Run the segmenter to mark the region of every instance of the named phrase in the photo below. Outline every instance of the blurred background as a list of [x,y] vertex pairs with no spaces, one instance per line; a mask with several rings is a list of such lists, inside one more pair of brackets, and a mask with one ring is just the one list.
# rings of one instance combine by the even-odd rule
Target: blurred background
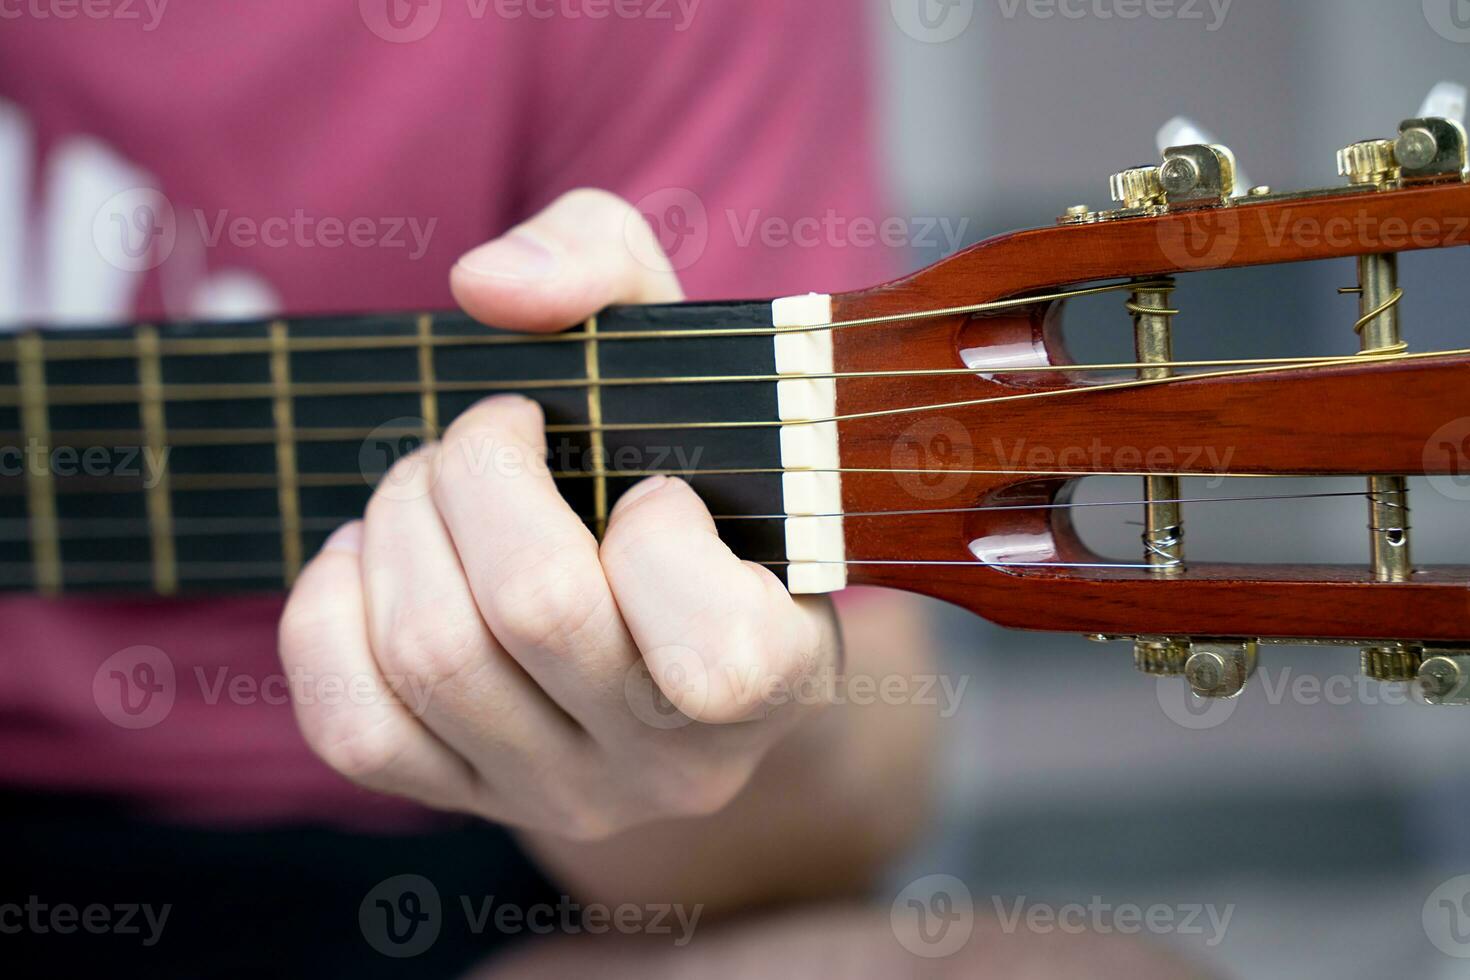
[[[1128,646],[1003,631],[951,610],[938,610],[952,673],[971,676],[960,707],[968,736],[951,744],[949,797],[937,838],[902,877],[944,870],[964,875],[983,911],[1025,895],[1029,903],[1199,903],[1234,908],[1225,937],[1171,935],[1162,940],[1230,977],[1470,977],[1470,963],[1445,956],[1430,940],[1423,916],[1436,887],[1470,870],[1463,825],[1470,812],[1470,713],[1418,705],[1406,689],[1359,680],[1356,650],[1267,647],[1260,672],[1240,700],[1213,708],[1188,701],[1182,683],[1134,674]],[[1184,114],[1232,148],[1251,181],[1283,190],[1340,185],[1334,153],[1355,140],[1393,136],[1439,81],[1470,82],[1470,3],[1355,0],[1159,4],[1125,20],[1128,3],[935,2],[928,23],[913,20],[913,5],[874,0],[874,17],[888,83],[882,86],[890,170],[902,214],[970,216],[969,239],[1049,223],[1070,204],[1105,206],[1109,173],[1157,159],[1155,134],[1169,119]],[[1177,294],[1176,351],[1181,358],[1354,353],[1355,299],[1335,292],[1357,281],[1353,262],[1187,277]],[[1359,498],[1185,508],[1188,555],[1217,559],[1367,561],[1366,504]],[[1463,347],[1470,331],[1462,292],[1470,257],[1458,250],[1403,257],[1404,328],[1414,348]],[[1417,482],[1413,502],[1417,559],[1462,562],[1470,547],[1468,504]],[[1131,336],[1121,300],[1105,297],[1071,309],[1067,338],[1081,358],[1131,359]],[[1083,525],[1084,534],[1111,555],[1137,555],[1140,516],[1107,508]],[[1089,481],[1081,499],[1137,500],[1135,481]],[[1271,492],[1358,491],[1358,484],[1318,481]],[[1216,489],[1188,480],[1184,495],[1262,491],[1231,484]]]

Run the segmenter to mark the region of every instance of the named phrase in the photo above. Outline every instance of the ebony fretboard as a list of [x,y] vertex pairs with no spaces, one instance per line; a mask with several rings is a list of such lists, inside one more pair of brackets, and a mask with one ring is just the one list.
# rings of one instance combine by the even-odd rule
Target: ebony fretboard
[[[764,303],[615,308],[561,336],[533,337],[490,330],[458,313],[29,331],[0,342],[0,588],[55,593],[102,590],[124,592],[256,591],[282,589],[336,526],[358,517],[388,466],[488,394],[519,390],[545,406],[552,471],[570,506],[596,530],[619,495],[650,471],[684,474],[710,505],[723,535],[740,556],[781,569],[784,555],[779,436],[770,304]],[[683,383],[676,378],[753,377],[762,380]],[[706,427],[719,422],[762,422],[760,427]],[[668,336],[617,339],[628,332]]]

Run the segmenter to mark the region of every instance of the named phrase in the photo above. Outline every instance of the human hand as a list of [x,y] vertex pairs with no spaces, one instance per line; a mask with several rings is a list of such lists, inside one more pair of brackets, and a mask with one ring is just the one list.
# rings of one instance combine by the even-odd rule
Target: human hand
[[[767,569],[738,560],[718,538],[709,510],[682,480],[657,476],[639,483],[614,506],[601,544],[557,492],[547,468],[544,423],[539,406],[516,395],[485,399],[452,423],[439,441],[398,462],[369,503],[364,520],[342,527],[302,572],[282,618],[279,647],[288,670],[369,681],[376,696],[333,705],[297,701],[296,714],[309,745],[334,769],[368,788],[572,840],[600,839],[652,820],[707,815],[722,809],[745,787],[763,756],[817,709],[791,698],[776,707],[761,697],[766,690],[792,690],[805,676],[837,668],[841,645],[831,606],[824,598],[793,598]],[[466,255],[451,273],[454,295],[468,313],[497,327],[528,331],[558,330],[612,304],[678,301],[683,295],[673,271],[646,261],[660,251],[646,222],[624,201],[603,192],[576,190],[513,232]],[[678,713],[652,717],[638,704],[655,686]],[[402,703],[392,690],[428,691],[424,705]]]

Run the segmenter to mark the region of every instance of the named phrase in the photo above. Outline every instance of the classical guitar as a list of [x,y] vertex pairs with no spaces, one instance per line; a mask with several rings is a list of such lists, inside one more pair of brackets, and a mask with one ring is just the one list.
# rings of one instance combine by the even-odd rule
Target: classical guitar
[[[1411,352],[1400,336],[1397,252],[1467,244],[1470,198],[1465,131],[1457,122],[1427,117],[1404,122],[1397,139],[1357,143],[1340,154],[1346,186],[1300,193],[1234,192],[1234,155],[1218,144],[1173,147],[1159,165],[1126,170],[1112,180],[1118,210],[1070,209],[1055,225],[991,239],[907,278],[860,292],[748,302],[611,309],[556,336],[499,333],[453,313],[24,331],[0,347],[1,508],[0,584],[55,595],[95,591],[172,593],[283,589],[332,528],[358,515],[391,462],[489,392],[522,391],[546,406],[552,470],[569,503],[599,532],[616,497],[648,473],[681,473],[706,498],[730,547],[781,574],[794,593],[826,593],[861,584],[939,596],[1008,627],[1082,633],[1132,644],[1137,666],[1150,674],[1183,675],[1202,697],[1239,693],[1264,640],[1360,646],[1366,672],[1381,680],[1419,679],[1433,702],[1470,702],[1470,566],[1426,567],[1412,561],[1405,477],[1453,473],[1459,454],[1425,454],[1432,436],[1470,411],[1470,351]],[[1176,278],[1198,271],[1347,257],[1360,263],[1360,352],[1331,357],[1182,362],[1171,353]],[[1213,564],[1186,556],[1181,478],[1192,476],[1363,477],[1368,521],[1363,563],[1349,566]],[[1135,556],[1099,556],[1084,546],[1069,517],[1074,482],[1103,472],[1139,477],[1144,541]],[[1060,338],[1061,310],[1068,299],[1114,293],[1135,324],[1137,360],[1119,365],[1073,364]],[[1124,461],[1127,447],[1163,444],[1203,447],[1198,463],[1104,468],[1099,459]],[[1060,465],[1027,469],[995,452],[993,435],[1020,432]],[[1365,256],[1357,236],[1280,234],[1294,222],[1378,228],[1381,246]],[[1230,460],[1223,474],[1204,460]]]

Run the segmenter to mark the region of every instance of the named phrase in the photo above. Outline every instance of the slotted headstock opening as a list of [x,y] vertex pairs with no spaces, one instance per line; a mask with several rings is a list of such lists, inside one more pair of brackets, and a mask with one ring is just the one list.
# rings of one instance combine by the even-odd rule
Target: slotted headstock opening
[[[997,238],[905,281],[838,300],[838,320],[898,316],[900,329],[840,334],[836,349],[847,550],[853,581],[903,587],[950,599],[1005,625],[1136,639],[1139,665],[1155,673],[1185,672],[1197,653],[1209,653],[1195,680],[1210,693],[1233,693],[1220,677],[1237,677],[1259,638],[1363,645],[1365,670],[1379,679],[1409,679],[1436,650],[1470,649],[1470,564],[1431,564],[1414,553],[1410,479],[1458,483],[1470,465],[1470,329],[1459,343],[1416,342],[1399,254],[1470,245],[1470,186],[1465,179],[1463,130],[1410,120],[1400,141],[1426,159],[1418,169],[1397,165],[1393,140],[1361,145],[1343,157],[1348,189],[1232,197],[1223,148],[1175,148],[1159,171],[1115,183],[1125,207],[1111,213],[1070,210],[1058,227]],[[1191,514],[1207,505],[1187,489],[1200,479],[1231,482],[1236,497],[1357,500],[1359,519],[1340,527],[1340,538],[1359,542],[1357,557],[1330,563],[1273,550],[1242,560],[1197,553],[1190,545]],[[1131,480],[1136,490],[1120,500],[1142,524],[1132,555],[1101,554],[1077,528],[1078,480],[1095,476]],[[1097,333],[1091,313],[1110,309],[1129,341],[1084,357],[1067,347],[1076,305],[1090,315],[1077,329]],[[1211,344],[1182,341],[1197,286],[1213,281]],[[1244,269],[1273,285],[1262,291],[1221,290],[1218,279]],[[1302,325],[1337,319],[1337,342]],[[952,311],[952,315],[901,320],[905,311]],[[1302,298],[1294,304],[1279,284],[1289,275]],[[1357,490],[1297,489],[1320,481],[1325,488],[1351,480]],[[1439,139],[1437,156],[1417,144]]]

